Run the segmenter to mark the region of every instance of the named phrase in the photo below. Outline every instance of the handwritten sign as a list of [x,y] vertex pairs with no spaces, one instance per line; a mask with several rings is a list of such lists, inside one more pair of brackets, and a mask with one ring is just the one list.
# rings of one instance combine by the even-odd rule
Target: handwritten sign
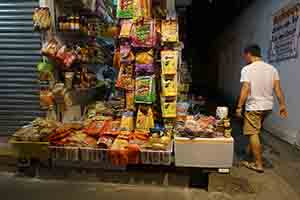
[[270,44],[269,53],[269,62],[276,62],[293,58],[296,58],[298,55],[298,47],[299,27],[300,17],[299,19],[300,7],[300,2],[292,5],[287,6],[281,9],[273,15],[273,21],[272,36]]

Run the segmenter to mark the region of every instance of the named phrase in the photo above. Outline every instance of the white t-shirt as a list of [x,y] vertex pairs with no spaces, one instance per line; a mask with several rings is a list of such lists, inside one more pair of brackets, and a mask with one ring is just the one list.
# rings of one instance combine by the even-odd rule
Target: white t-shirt
[[279,80],[279,74],[276,68],[271,65],[266,63],[262,61],[256,61],[244,67],[241,72],[241,82],[250,82],[250,94],[248,97],[246,104],[246,111],[257,111],[272,110],[274,102],[273,92],[274,86],[274,80]]

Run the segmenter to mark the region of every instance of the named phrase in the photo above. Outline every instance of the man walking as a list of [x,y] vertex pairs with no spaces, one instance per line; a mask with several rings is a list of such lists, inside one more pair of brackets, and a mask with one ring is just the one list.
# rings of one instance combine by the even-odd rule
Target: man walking
[[243,132],[249,139],[249,144],[247,149],[247,153],[252,154],[256,158],[254,162],[243,161],[243,165],[250,169],[260,173],[264,172],[262,157],[262,149],[260,139],[260,133],[264,120],[268,114],[272,111],[274,102],[273,97],[273,91],[274,91],[278,99],[280,111],[280,116],[283,118],[287,118],[288,114],[283,93],[281,88],[279,75],[277,69],[273,67],[273,66],[262,61],[261,50],[258,45],[250,45],[244,49],[244,59],[248,65],[241,70],[241,81],[242,85],[239,99],[236,111],[236,116],[242,117],[243,106],[245,105],[244,122]]

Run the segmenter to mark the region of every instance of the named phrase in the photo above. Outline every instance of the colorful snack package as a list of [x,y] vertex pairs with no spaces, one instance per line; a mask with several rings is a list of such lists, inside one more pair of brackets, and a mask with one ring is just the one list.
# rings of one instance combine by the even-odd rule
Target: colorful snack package
[[133,23],[132,20],[122,20],[121,23],[121,28],[119,37],[122,38],[129,38],[131,31]]
[[151,18],[152,1],[153,0],[134,0],[135,15],[134,17],[135,19],[144,18]]
[[168,50],[165,50],[161,51],[161,62],[162,74],[165,75],[173,75],[177,73],[178,57],[178,51]]
[[170,99],[162,97],[161,98],[161,103],[162,117],[165,118],[176,118],[176,105],[177,107],[176,99],[174,100],[175,99]]
[[134,97],[134,92],[132,91],[126,91],[126,109],[129,110],[133,110],[134,112],[135,108]]
[[154,121],[153,114],[151,106],[140,105],[138,110],[136,122],[136,130],[141,130],[149,132],[150,127],[151,128],[154,128]]
[[160,39],[164,42],[178,42],[179,38],[178,32],[179,33],[178,29],[177,22],[176,20],[163,20],[161,26],[161,32],[162,38]]
[[153,76],[141,76],[136,78],[135,87],[135,103],[139,103],[152,104],[155,100],[155,82]]
[[139,21],[138,21],[133,25],[131,34],[132,44],[133,47],[154,47],[156,44],[157,37],[155,29],[155,20],[144,19]]
[[125,45],[121,45],[120,48],[120,62],[123,63],[131,63],[133,62],[135,58],[133,52],[131,51],[131,47],[127,42]]
[[119,73],[118,78],[116,83],[116,87],[125,89],[126,90],[131,90],[131,92],[134,88],[133,70],[133,65],[129,64],[129,65],[122,64]]
[[119,18],[128,19],[133,18],[134,14],[134,4],[133,0],[118,0],[117,9],[117,17]]
[[162,87],[162,95],[166,97],[169,96],[177,96],[177,78],[178,77],[174,76],[169,77],[162,75],[161,81]]
[[131,131],[133,131],[134,127],[134,121],[133,119],[134,113],[129,111],[128,112],[124,112],[122,116],[120,128],[120,130]]
[[154,53],[153,49],[152,49],[148,51],[140,52],[136,53],[135,63],[138,64],[153,64],[154,62]]

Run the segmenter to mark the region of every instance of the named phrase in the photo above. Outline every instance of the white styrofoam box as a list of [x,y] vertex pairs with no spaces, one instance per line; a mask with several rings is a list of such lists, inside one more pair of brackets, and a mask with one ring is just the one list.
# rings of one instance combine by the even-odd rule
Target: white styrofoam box
[[234,148],[234,138],[197,138],[192,140],[187,138],[175,137],[175,165],[179,167],[188,167],[211,168],[231,168],[233,164]]

